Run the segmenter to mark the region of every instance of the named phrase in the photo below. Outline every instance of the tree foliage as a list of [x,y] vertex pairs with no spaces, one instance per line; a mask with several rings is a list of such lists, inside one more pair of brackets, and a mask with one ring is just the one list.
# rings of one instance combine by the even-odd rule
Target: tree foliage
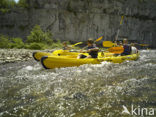
[[28,0],[19,0],[18,4],[16,5],[23,8],[28,8],[29,4],[28,6]]
[[10,48],[10,41],[8,37],[9,36],[0,35],[0,48]]
[[13,8],[16,4],[17,3],[13,0],[0,0],[0,8]]
[[34,26],[34,27],[31,32],[29,36],[27,36],[27,42],[29,43],[33,43],[34,42],[39,43],[52,44],[53,40],[52,42],[52,35],[49,31],[47,32],[43,32],[39,25],[38,25]]
[[13,38],[11,39],[12,41],[10,45],[11,45],[11,48],[18,48],[19,49],[24,48],[24,44],[21,38]]
[[61,48],[63,46],[60,40],[58,40],[54,42],[53,41],[51,32],[47,31],[48,32],[45,32],[41,29],[39,25],[36,25],[36,27],[35,25],[30,33],[31,34],[27,36],[27,39],[25,43],[24,43],[22,38],[12,38],[8,36],[2,35],[0,35],[0,48],[15,48],[22,49],[20,48],[33,49],[39,50],[46,49],[57,48]]
[[[17,4],[14,0],[0,0],[0,11],[4,11],[4,10],[14,8],[16,6],[17,7],[28,8],[29,4],[28,6],[29,0],[19,0]],[[3,10],[1,10],[1,9],[2,9]]]

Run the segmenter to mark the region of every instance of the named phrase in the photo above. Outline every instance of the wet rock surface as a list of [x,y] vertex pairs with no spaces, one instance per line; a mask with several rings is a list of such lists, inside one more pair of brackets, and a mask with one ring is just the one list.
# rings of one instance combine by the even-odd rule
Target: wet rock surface
[[[27,61],[33,58],[32,55],[33,52],[38,51],[42,51],[40,50],[34,50],[20,49],[0,49],[0,64],[11,63],[19,61]],[[51,52],[48,50],[43,50],[46,52]]]
[[[46,52],[50,52],[50,53],[54,51],[55,50],[57,49],[52,49],[40,50],[35,50],[21,49],[0,49],[0,65],[3,64],[8,63],[12,63],[20,61],[27,61],[33,59],[33,55],[32,57],[33,52],[41,52],[39,51]],[[56,48],[58,49],[60,48]]]

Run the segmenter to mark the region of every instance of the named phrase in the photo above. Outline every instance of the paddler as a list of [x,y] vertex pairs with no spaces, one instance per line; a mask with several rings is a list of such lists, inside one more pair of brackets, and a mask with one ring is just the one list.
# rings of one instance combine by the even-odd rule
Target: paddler
[[128,40],[126,38],[123,40],[123,44],[124,52],[120,54],[122,55],[120,56],[129,55],[131,54],[131,46],[128,44]]
[[81,54],[79,54],[77,58],[79,59],[82,58],[97,58],[98,56],[98,54],[99,48],[97,47],[96,46],[94,43],[93,39],[92,38],[88,39],[87,44],[87,48],[86,46],[87,50],[83,51],[85,50],[81,50],[79,51],[84,53],[85,52],[89,53],[89,55],[88,56]]
[[122,41],[120,41],[118,45],[120,47],[124,46],[123,45]]
[[63,50],[70,50],[72,48],[68,46],[66,41],[64,41],[63,44]]

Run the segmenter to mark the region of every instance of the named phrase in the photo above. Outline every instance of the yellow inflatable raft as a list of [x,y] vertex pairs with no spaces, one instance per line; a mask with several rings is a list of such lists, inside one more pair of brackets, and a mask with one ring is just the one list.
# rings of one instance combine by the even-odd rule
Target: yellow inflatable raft
[[78,59],[74,56],[45,56],[41,58],[41,64],[42,64],[44,68],[48,69],[59,68],[64,67],[68,67],[79,66],[85,64],[99,64],[104,61],[106,61],[116,63],[121,63],[125,61],[126,60],[137,60],[139,58],[139,54],[132,54],[134,55],[120,56],[116,56],[118,57],[113,56],[105,57],[100,57],[96,59],[91,58],[85,59]]
[[[40,61],[43,56],[72,56],[77,57],[79,53],[80,54],[82,53],[75,52],[71,52],[68,50],[55,50],[55,51],[51,53],[49,52],[50,53],[46,52],[35,52],[33,53],[33,57],[36,61]],[[100,57],[104,57],[113,56],[113,53],[105,52],[99,52],[98,55]],[[88,55],[88,53],[83,53],[84,55]]]

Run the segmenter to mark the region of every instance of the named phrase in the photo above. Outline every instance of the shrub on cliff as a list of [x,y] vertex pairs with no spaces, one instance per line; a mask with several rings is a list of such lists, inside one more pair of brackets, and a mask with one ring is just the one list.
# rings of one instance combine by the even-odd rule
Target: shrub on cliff
[[35,42],[28,44],[25,45],[26,50],[27,49],[38,50],[42,50],[46,48],[46,45],[42,43],[38,43]]
[[0,0],[0,8],[13,8],[16,4],[17,3],[13,0]]
[[11,41],[12,39],[12,43],[10,43],[10,47],[13,48],[18,48],[19,49],[24,48],[24,44],[21,38],[12,38]]
[[11,8],[14,8],[16,4],[17,3],[13,0],[0,0],[0,12],[5,13],[9,12]]
[[21,49],[19,48],[24,48],[24,44],[21,38],[11,38],[7,36],[3,35],[0,35],[0,48],[16,48]]
[[33,42],[37,43],[41,43],[48,44],[49,45],[53,43],[52,39],[52,35],[49,31],[47,32],[43,32],[39,25],[38,25],[34,26],[34,27],[31,32],[29,36],[27,36],[27,43],[33,43]]
[[28,4],[28,0],[19,0],[18,4],[16,5],[23,8],[28,8],[29,6]]
[[50,48],[62,48],[63,46],[63,45],[60,40],[55,41],[57,42],[51,44]]
[[10,41],[8,36],[0,35],[0,48],[10,48]]

